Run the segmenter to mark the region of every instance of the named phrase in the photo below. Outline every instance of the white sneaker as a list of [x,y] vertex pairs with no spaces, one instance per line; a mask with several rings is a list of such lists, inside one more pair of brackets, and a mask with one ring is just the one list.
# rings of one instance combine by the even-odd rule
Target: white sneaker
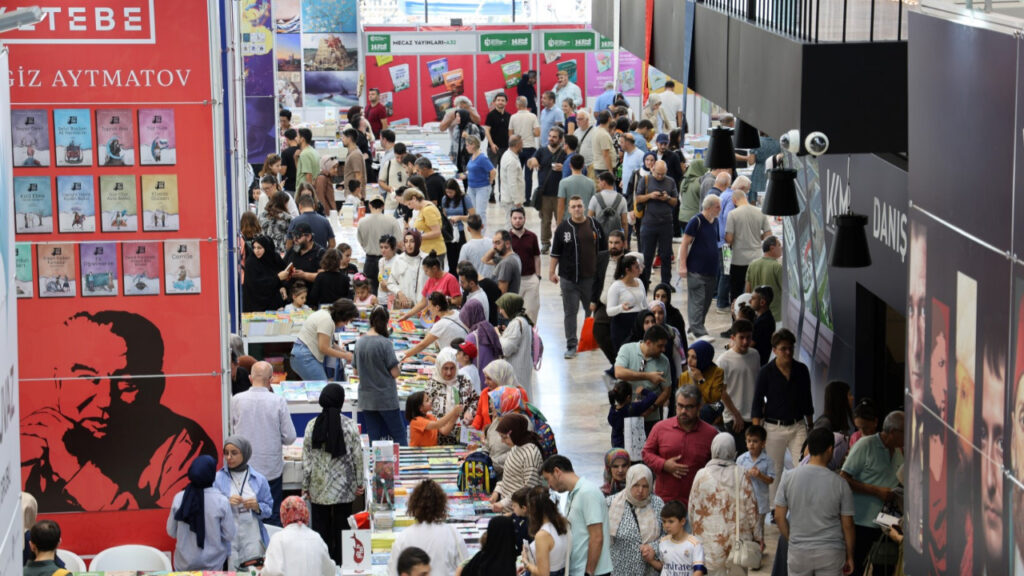
[[713,343],[715,340],[715,338],[709,334],[699,337],[698,339],[709,343]]

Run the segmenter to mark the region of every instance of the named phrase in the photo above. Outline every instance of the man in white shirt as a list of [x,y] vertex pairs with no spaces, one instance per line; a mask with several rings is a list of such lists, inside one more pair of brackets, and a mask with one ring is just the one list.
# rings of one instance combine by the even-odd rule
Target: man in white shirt
[[682,97],[675,93],[675,82],[670,80],[665,83],[665,90],[660,94],[662,103],[661,107],[673,122],[675,127],[685,129],[683,121],[682,102]]
[[[540,123],[537,115],[529,111],[527,97],[519,96],[516,101],[517,112],[511,116],[509,123],[510,135],[518,136],[522,141],[522,149],[520,153],[520,163],[525,168],[526,161],[534,155],[538,146],[537,142],[540,135]],[[532,181],[532,169],[526,172],[526,190],[531,189]]]
[[560,108],[565,99],[571,99],[576,108],[583,106],[583,99],[581,90],[578,85],[570,81],[568,72],[560,69],[557,73],[557,83],[552,89],[556,96],[555,105]]
[[483,237],[483,222],[480,214],[473,214],[468,216],[465,222],[469,240],[464,244],[460,250],[458,263],[467,262],[472,264],[475,270],[486,277],[490,275],[493,268],[483,263],[483,257],[492,247],[492,240]]
[[268,479],[274,503],[269,524],[280,525],[279,511],[282,498],[283,446],[292,444],[296,438],[296,433],[286,401],[283,396],[276,395],[271,391],[270,384],[273,374],[273,368],[269,363],[261,361],[253,364],[250,377],[253,387],[231,398],[231,417],[233,433],[244,437],[251,443],[253,449],[250,465]]
[[519,156],[523,146],[522,139],[516,135],[510,137],[509,148],[503,155],[500,162],[498,181],[498,196],[499,204],[506,217],[506,226],[510,224],[509,216],[513,208],[523,206],[526,198],[526,185],[523,168],[520,162]]
[[726,430],[745,443],[744,431],[751,423],[751,410],[758,376],[760,369],[760,357],[757,351],[751,348],[753,340],[753,325],[748,319],[738,319],[732,324],[730,348],[722,354],[716,362],[723,370],[723,384],[722,401],[724,405],[723,419]]
[[596,183],[596,176],[593,169],[594,155],[593,139],[595,127],[588,112],[584,110],[577,110],[577,127],[574,133],[578,141],[577,153],[583,157],[585,162],[586,174],[589,177]]

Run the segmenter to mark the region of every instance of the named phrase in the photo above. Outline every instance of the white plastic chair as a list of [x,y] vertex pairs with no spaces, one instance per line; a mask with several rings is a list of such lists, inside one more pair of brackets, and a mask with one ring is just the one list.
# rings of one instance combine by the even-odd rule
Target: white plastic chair
[[57,548],[59,549],[56,552],[57,557],[63,561],[67,570],[71,572],[86,572],[86,565],[83,559],[76,554],[67,550]]
[[123,545],[106,549],[98,554],[90,563],[89,570],[94,572],[105,571],[173,571],[170,559],[161,551],[153,547],[140,545]]

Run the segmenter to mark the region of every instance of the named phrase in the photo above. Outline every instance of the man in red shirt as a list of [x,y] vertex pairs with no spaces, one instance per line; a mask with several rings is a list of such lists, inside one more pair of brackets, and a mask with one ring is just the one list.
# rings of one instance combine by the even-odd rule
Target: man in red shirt
[[378,88],[371,88],[368,92],[368,105],[366,111],[366,117],[375,136],[380,137],[381,131],[389,127],[387,109],[380,101],[380,94]]
[[511,227],[510,231],[510,243],[513,251],[519,256],[521,263],[521,281],[519,294],[524,298],[527,314],[535,323],[538,316],[540,304],[539,290],[541,269],[540,264],[540,248],[537,235],[525,228],[526,222],[525,210],[520,207],[512,209],[510,216]]
[[643,462],[652,469],[656,477],[654,492],[665,501],[678,500],[687,506],[694,478],[698,470],[704,467],[711,458],[711,444],[718,432],[715,428],[700,419],[699,414],[702,396],[698,388],[693,385],[685,385],[676,392],[677,417],[659,421],[652,429],[642,451]]

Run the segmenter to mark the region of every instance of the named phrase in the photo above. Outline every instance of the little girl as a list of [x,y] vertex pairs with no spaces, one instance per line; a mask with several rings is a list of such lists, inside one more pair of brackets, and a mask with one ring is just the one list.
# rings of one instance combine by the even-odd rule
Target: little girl
[[479,372],[474,363],[477,353],[476,345],[470,342],[465,342],[461,337],[453,340],[451,346],[457,350],[456,360],[459,366],[458,374],[466,377],[472,384],[475,391],[480,393],[481,387]]
[[355,295],[354,302],[358,308],[373,308],[377,303],[377,297],[371,293],[369,281],[361,272],[354,275],[354,293]]
[[409,423],[409,446],[420,447],[429,447],[438,446],[438,433],[450,434],[463,410],[462,404],[457,404],[439,420],[432,413],[433,408],[430,397],[422,391],[411,394],[406,402],[406,419]]
[[513,493],[511,497],[511,509],[512,513],[511,517],[516,528],[516,545],[517,555],[522,554],[523,541],[532,542],[533,538],[529,534],[529,516],[528,503],[530,492],[534,489],[531,487],[524,487]]
[[613,448],[624,448],[624,418],[641,416],[657,401],[658,393],[638,386],[640,397],[634,401],[632,385],[628,382],[619,380],[608,393],[610,405],[607,419],[612,428],[611,437],[611,444]]
[[310,307],[306,305],[308,289],[305,283],[301,281],[296,281],[291,288],[291,302],[284,307],[284,311],[290,313],[298,311],[311,311]]

